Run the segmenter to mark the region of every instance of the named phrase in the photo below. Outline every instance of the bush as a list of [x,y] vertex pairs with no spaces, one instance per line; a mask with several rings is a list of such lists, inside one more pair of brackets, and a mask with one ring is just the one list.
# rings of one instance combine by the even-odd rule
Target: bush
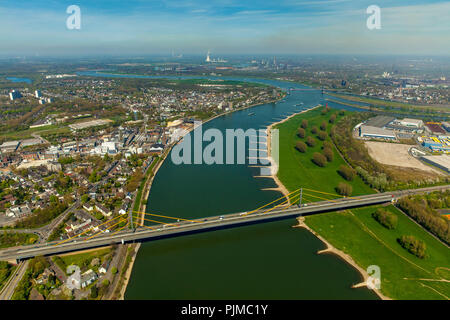
[[321,167],[323,167],[325,166],[327,162],[327,158],[323,155],[317,152],[315,153],[314,153],[312,161],[317,165]]
[[94,285],[93,287],[92,285],[90,296],[92,299],[96,299],[98,296],[98,288]]
[[324,131],[320,131],[318,134],[318,138],[322,141],[324,141],[327,137],[327,133]]
[[341,165],[338,170],[338,172],[344,179],[348,181],[352,181],[356,175],[356,171],[352,168],[346,165]]
[[344,196],[350,196],[352,193],[352,186],[346,183],[340,182],[336,188],[337,193]]
[[319,131],[317,127],[318,126],[314,126],[311,130],[312,135],[313,134],[317,134],[318,130]]
[[327,122],[325,121],[323,121],[320,126],[320,129],[324,131],[326,130],[327,126]]
[[305,129],[308,127],[308,121],[305,119],[303,119],[301,125],[302,128]]
[[296,149],[301,152],[304,153],[305,153],[307,149],[307,145],[303,142],[302,141],[298,141],[296,144]]
[[328,162],[332,162],[334,157],[334,154],[331,148],[326,147],[325,149],[324,147],[323,153],[326,158]]
[[404,248],[409,252],[421,259],[425,258],[426,246],[424,242],[417,239],[413,236],[402,236],[396,240],[400,243],[400,245]]
[[298,137],[303,138],[306,136],[306,132],[305,129],[301,128],[299,128],[297,132]]
[[398,217],[394,214],[388,211],[380,209],[378,209],[373,213],[372,214],[373,218],[379,222],[382,225],[388,229],[395,229],[397,226],[398,221]]
[[397,206],[425,228],[445,242],[450,244],[450,221],[438,214],[432,209],[428,206],[424,202],[422,198],[417,199],[413,197],[402,197],[397,202]]
[[306,140],[306,144],[310,147],[314,147],[316,144],[316,140],[310,136],[308,136]]
[[329,123],[333,124],[335,121],[337,116],[335,115],[337,114],[334,114],[330,117],[329,122]]
[[333,149],[333,144],[329,141],[324,141],[323,144],[323,149],[330,148],[328,149]]

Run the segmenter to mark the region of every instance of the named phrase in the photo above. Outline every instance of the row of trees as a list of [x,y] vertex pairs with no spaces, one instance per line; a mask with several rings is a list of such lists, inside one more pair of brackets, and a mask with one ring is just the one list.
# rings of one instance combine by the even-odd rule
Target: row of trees
[[398,200],[397,205],[400,209],[404,211],[411,217],[428,230],[442,240],[448,244],[450,244],[450,220],[446,219],[429,207],[425,201],[419,197],[414,197],[405,197]]
[[401,246],[416,256],[421,259],[424,259],[426,256],[426,244],[422,241],[417,239],[413,236],[408,236],[404,235],[397,239],[397,240]]
[[394,229],[397,227],[398,221],[398,217],[393,213],[389,211],[379,208],[373,213],[372,214],[373,218],[376,220],[382,225],[388,229]]
[[43,209],[39,208],[35,210],[33,214],[23,219],[16,223],[15,228],[25,228],[29,229],[33,228],[37,228],[50,222],[58,216],[68,208],[68,205],[66,201],[61,202],[60,200],[56,202],[51,202],[49,206]]

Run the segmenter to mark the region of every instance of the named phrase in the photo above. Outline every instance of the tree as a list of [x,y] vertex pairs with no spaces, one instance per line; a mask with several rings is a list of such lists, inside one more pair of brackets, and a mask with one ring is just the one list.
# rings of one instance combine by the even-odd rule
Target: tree
[[344,165],[341,165],[338,170],[338,172],[342,177],[348,181],[352,181],[356,175],[356,171],[352,168],[348,166]]
[[308,127],[308,121],[305,119],[303,119],[301,125],[302,128],[305,129]]
[[337,114],[333,114],[333,116],[332,114],[329,120],[329,123],[333,124],[335,121],[337,116],[335,115]]
[[314,126],[311,130],[312,134],[316,134],[318,131],[318,130],[317,126]]
[[314,138],[310,136],[308,136],[306,140],[306,144],[310,147],[314,147],[316,144],[316,142]]
[[114,276],[118,271],[116,267],[112,267],[111,272]]
[[83,194],[81,197],[81,201],[83,204],[87,202],[89,199],[89,195],[87,194]]
[[324,131],[320,131],[318,134],[318,138],[322,141],[324,141],[327,137],[327,133]]
[[317,152],[313,154],[313,158],[312,161],[317,165],[321,167],[323,167],[325,166],[327,162],[327,158],[323,155]]
[[333,149],[333,144],[329,141],[324,141],[323,144],[323,149],[330,148],[328,149]]
[[336,188],[337,193],[344,196],[350,196],[352,193],[352,186],[346,183],[340,182]]
[[398,219],[396,215],[388,211],[382,209],[378,209],[373,213],[372,214],[373,218],[379,222],[382,225],[388,229],[395,229],[397,225],[398,221]]
[[332,162],[334,157],[334,154],[332,149],[327,147],[328,148],[324,148],[323,153],[326,158],[328,162]]
[[326,130],[327,126],[327,122],[325,121],[323,121],[320,126],[320,129],[324,131]]
[[299,128],[297,133],[298,137],[303,138],[306,136],[306,132],[305,129],[301,128]]
[[92,286],[90,295],[92,299],[96,299],[98,296],[98,289],[95,285],[93,286]]
[[397,240],[401,246],[414,255],[421,259],[425,258],[426,252],[426,244],[422,241],[417,239],[413,236],[406,236],[404,235],[397,239]]
[[307,145],[303,142],[302,141],[298,141],[296,144],[296,149],[301,152],[304,153],[305,153],[307,149]]

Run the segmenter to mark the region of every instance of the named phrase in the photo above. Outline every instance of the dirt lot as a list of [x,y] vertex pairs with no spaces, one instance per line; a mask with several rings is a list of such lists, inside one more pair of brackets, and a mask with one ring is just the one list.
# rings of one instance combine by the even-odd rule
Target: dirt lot
[[424,164],[420,161],[409,154],[408,151],[412,146],[411,145],[391,143],[368,141],[364,141],[368,149],[369,155],[377,161],[383,164],[403,167],[410,168],[414,168],[430,172],[437,173],[443,175],[440,171],[434,169]]

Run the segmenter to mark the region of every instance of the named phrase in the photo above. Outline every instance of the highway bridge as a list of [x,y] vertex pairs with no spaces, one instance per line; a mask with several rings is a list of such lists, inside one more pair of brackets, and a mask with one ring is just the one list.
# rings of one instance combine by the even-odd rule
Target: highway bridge
[[190,220],[180,218],[176,222],[145,226],[140,226],[133,230],[127,229],[112,233],[106,233],[93,237],[78,237],[61,241],[57,241],[41,244],[11,248],[0,251],[0,260],[7,261],[17,261],[43,255],[51,255],[105,246],[120,243],[126,243],[138,241],[148,241],[215,230],[297,217],[303,215],[309,215],[352,208],[392,202],[405,195],[423,193],[449,189],[450,185],[400,191],[389,192],[353,197],[347,197],[303,204],[291,204],[286,207],[278,209],[279,205],[265,210],[259,209],[249,212],[244,212],[201,218],[197,218]]

